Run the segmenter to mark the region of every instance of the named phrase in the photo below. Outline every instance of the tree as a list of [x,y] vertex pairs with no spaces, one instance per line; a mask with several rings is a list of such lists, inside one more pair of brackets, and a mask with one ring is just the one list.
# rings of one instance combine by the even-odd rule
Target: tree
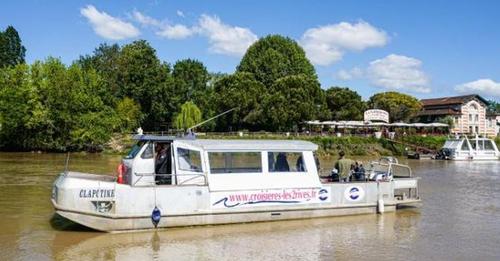
[[188,101],[181,106],[181,111],[175,117],[174,123],[173,124],[175,128],[180,129],[186,130],[187,129],[194,126],[196,124],[201,122],[202,116],[200,109],[192,102]]
[[120,122],[120,131],[124,132],[133,130],[138,127],[139,127],[142,114],[140,109],[140,105],[130,98],[126,97],[117,102],[115,111]]
[[313,80],[317,80],[317,76],[314,68],[308,59],[306,58],[304,50],[292,39],[278,35],[270,35],[260,39],[249,47],[237,68],[237,72],[248,72],[254,74],[257,81],[261,81],[268,89],[277,80],[286,76],[303,74]]
[[129,97],[138,102],[144,115],[142,123],[142,127],[146,130],[158,129],[172,122],[172,113],[176,108],[175,104],[171,104],[174,93],[173,82],[168,64],[161,63],[156,55],[156,51],[144,40],[140,40],[124,46],[118,61],[118,81],[120,88],[118,95],[119,98]]
[[393,122],[404,121],[408,121],[414,117],[421,110],[422,106],[419,100],[412,96],[396,92],[385,92],[376,94],[370,97],[368,104],[369,108],[374,109],[380,109],[384,110],[388,112],[390,116],[390,120]]
[[487,102],[489,103],[489,104],[487,108],[488,112],[495,113],[500,113],[500,103],[497,102],[493,100],[491,100]]
[[293,130],[297,131],[299,126],[305,121],[317,119],[321,109],[324,104],[324,97],[319,85],[316,80],[310,78],[305,75],[292,75],[277,80],[271,87],[271,91],[265,97],[262,103],[264,118],[266,125],[266,129],[275,131],[276,130],[284,131],[287,130]]
[[21,40],[17,31],[14,27],[8,26],[4,32],[0,32],[0,68],[8,66],[13,66],[25,62],[25,56],[26,48],[22,44]]
[[222,131],[246,129],[257,130],[261,127],[262,120],[262,108],[260,103],[265,95],[265,88],[263,84],[255,80],[253,74],[249,73],[237,73],[232,75],[224,76],[214,83],[214,93],[219,94],[214,96],[215,109],[218,114],[236,107],[235,110],[217,119],[216,129]]
[[331,120],[362,120],[364,112],[366,109],[366,104],[358,93],[348,88],[336,87],[332,87],[325,91],[327,106],[331,113]]
[[119,66],[119,61],[121,53],[121,48],[116,44],[110,45],[106,44],[102,44],[97,48],[95,49],[92,55],[81,56],[76,62],[78,64],[85,70],[94,70],[98,72],[106,85],[107,93],[102,96],[108,105],[113,105],[115,102],[115,97],[118,96],[120,89],[120,83],[118,79],[120,67]]
[[178,60],[173,67],[172,75],[174,82],[174,90],[175,94],[170,98],[176,100],[172,102],[176,104],[177,112],[181,105],[187,101],[192,101],[199,106],[203,115],[211,115],[212,110],[211,101],[211,93],[212,89],[209,88],[208,83],[210,76],[205,66],[199,61],[191,59]]

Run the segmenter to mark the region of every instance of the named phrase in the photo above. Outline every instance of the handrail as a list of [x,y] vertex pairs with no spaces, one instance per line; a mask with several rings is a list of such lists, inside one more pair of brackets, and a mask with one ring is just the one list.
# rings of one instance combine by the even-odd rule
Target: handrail
[[[192,177],[186,180],[185,180],[178,184],[170,184],[173,185],[182,185],[187,182],[200,177],[203,177],[203,185],[208,185],[207,179],[206,175],[202,174],[166,174],[146,173],[141,173],[135,172],[134,175],[141,177],[134,183],[134,187],[136,185],[139,180],[143,177],[147,177],[152,176],[157,177],[155,176],[166,177],[175,177],[190,176]],[[193,184],[188,184],[191,185]]]

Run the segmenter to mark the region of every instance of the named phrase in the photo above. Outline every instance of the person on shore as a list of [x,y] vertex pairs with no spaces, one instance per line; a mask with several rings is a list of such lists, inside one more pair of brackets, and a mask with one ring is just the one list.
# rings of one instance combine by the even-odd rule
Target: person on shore
[[343,151],[339,151],[339,158],[334,165],[336,170],[339,176],[339,181],[342,182],[348,182],[351,174],[351,170],[355,163],[352,159],[345,158],[345,154]]

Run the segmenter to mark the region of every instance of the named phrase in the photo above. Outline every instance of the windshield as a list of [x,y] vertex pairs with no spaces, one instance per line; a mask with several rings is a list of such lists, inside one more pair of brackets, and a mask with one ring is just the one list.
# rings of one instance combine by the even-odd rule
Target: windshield
[[146,142],[144,141],[140,141],[134,145],[129,152],[125,158],[126,159],[133,159],[137,155],[141,148]]

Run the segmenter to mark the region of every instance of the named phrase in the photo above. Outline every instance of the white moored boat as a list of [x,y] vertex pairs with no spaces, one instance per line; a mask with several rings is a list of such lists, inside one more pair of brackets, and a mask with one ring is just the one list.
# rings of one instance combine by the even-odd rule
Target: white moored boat
[[375,162],[368,166],[372,176],[384,177],[382,180],[343,183],[321,182],[313,154],[318,145],[304,141],[280,140],[219,140],[189,139],[158,136],[141,135],[135,137],[138,141],[128,156],[123,159],[118,177],[72,172],[62,173],[53,184],[52,202],[58,214],[77,223],[101,231],[117,231],[200,225],[295,219],[392,211],[399,205],[411,204],[421,202],[418,193],[418,179],[413,177],[407,166],[389,162]]
[[500,159],[500,153],[494,141],[491,139],[476,136],[470,139],[465,136],[461,137],[457,137],[450,139],[446,141],[443,147],[436,157],[439,159],[462,160],[496,160]]

